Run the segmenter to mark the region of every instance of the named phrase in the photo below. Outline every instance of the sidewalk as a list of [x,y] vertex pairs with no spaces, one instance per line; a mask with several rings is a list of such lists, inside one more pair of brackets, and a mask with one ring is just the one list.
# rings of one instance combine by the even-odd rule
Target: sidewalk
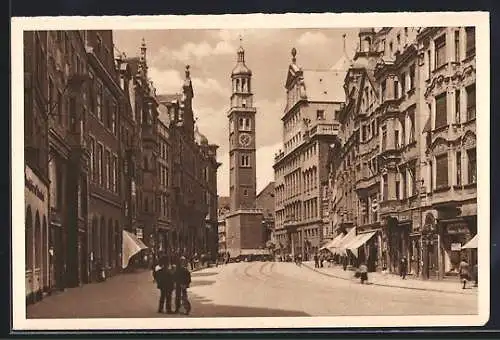
[[[474,288],[470,282],[468,284],[466,289],[462,289],[462,285],[457,278],[457,281],[437,280],[424,280],[410,276],[407,276],[405,280],[397,275],[388,273],[384,274],[380,272],[375,272],[371,273],[368,273],[368,283],[373,285],[389,287],[395,287],[405,289],[421,290],[461,294],[472,295],[476,295],[478,291],[478,287]],[[304,266],[323,275],[329,276],[344,280],[359,281],[359,279],[354,277],[354,271],[349,269],[344,271],[340,265],[335,265],[329,268],[327,263],[325,263],[323,268],[314,268],[314,261],[303,262],[303,266]]]

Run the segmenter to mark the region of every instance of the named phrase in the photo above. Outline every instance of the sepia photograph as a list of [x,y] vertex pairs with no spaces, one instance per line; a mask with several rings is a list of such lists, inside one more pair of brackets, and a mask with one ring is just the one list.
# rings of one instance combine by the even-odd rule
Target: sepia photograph
[[489,21],[487,13],[447,13],[230,15],[216,16],[92,17],[13,18],[12,23],[12,205],[13,327],[20,330],[253,328],[478,325],[486,323],[489,313]]

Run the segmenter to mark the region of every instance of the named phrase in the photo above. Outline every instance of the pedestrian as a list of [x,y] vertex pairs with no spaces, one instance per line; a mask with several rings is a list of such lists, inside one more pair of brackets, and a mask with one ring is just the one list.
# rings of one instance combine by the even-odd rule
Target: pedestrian
[[343,270],[346,271],[348,263],[348,260],[346,255],[344,253],[342,256],[342,260],[341,260],[342,262]]
[[368,280],[368,269],[365,263],[363,261],[359,267],[360,278],[361,284],[365,284],[363,283]]
[[403,256],[403,257],[400,262],[400,277],[403,279],[405,279],[407,274],[408,267],[408,263],[406,257],[407,256]]
[[157,287],[160,291],[160,296],[158,308],[158,313],[163,313],[164,308],[168,314],[172,314],[172,294],[174,286],[173,274],[170,269],[167,257],[163,256],[160,260],[158,264],[155,268],[153,276],[157,284]]
[[302,254],[298,254],[298,266],[300,267],[302,264]]
[[468,263],[465,258],[462,258],[462,260],[459,265],[459,272],[460,280],[461,280],[463,284],[462,289],[466,289],[466,285],[468,280],[470,280],[469,264]]
[[319,260],[318,255],[316,252],[314,256],[315,268],[319,268]]
[[191,281],[191,274],[187,268],[187,262],[185,257],[181,257],[178,265],[174,274],[175,288],[175,313],[179,313],[180,307],[182,302],[185,310],[185,314],[188,315],[191,309],[191,305],[189,301],[187,293],[187,289],[190,285]]
[[476,263],[473,267],[474,284],[474,287],[478,287],[478,264]]
[[322,255],[320,255],[320,261],[319,259],[320,263],[320,268],[323,268],[324,256]]

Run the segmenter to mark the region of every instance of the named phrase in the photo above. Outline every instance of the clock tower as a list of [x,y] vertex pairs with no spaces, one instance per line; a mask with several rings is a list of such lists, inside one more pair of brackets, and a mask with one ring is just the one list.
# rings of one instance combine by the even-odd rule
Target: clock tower
[[230,98],[230,108],[228,114],[229,125],[230,211],[226,218],[226,244],[232,258],[242,254],[257,254],[259,250],[265,246],[262,211],[256,208],[256,147],[255,140],[256,134],[255,123],[256,109],[253,105],[252,80],[252,73],[245,63],[245,50],[240,46],[237,52],[237,62],[231,73],[232,92]]
[[252,71],[245,65],[245,51],[241,46],[237,52],[237,63],[233,70],[231,75],[232,87],[232,93],[230,99],[230,109],[228,114],[229,122],[230,187],[230,196],[231,200],[230,204],[231,210],[251,208],[255,208],[256,191],[255,128],[255,121],[256,109],[253,105],[253,97],[251,85]]

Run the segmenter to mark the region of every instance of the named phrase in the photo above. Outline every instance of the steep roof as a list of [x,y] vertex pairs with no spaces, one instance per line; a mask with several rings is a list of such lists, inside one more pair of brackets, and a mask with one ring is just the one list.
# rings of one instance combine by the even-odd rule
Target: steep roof
[[275,182],[273,181],[269,183],[257,194],[257,197],[261,196],[264,193],[270,191],[274,193],[274,188]]
[[345,102],[345,95],[343,87],[346,71],[328,70],[312,70],[304,69],[303,72],[304,83],[305,83],[306,94],[308,101]]

